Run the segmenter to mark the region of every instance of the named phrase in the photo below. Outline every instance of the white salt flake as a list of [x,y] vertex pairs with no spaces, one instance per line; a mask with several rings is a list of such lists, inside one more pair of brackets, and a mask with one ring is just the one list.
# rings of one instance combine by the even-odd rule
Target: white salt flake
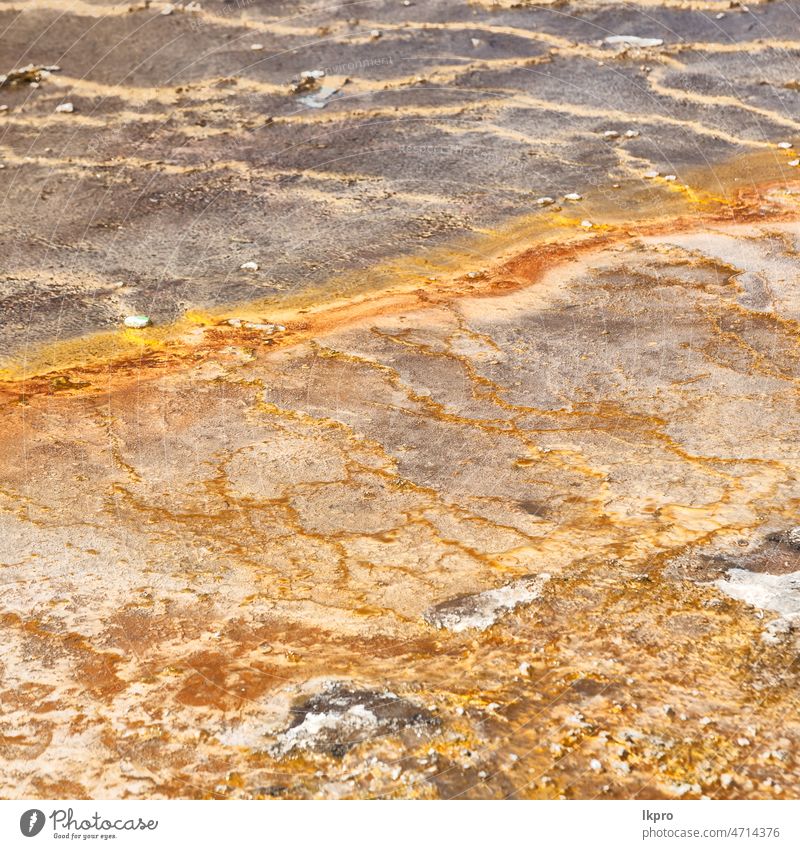
[[661,46],[664,43],[662,39],[641,37],[630,35],[617,35],[606,37],[604,40],[607,45],[619,45],[625,47],[637,47],[641,48]]

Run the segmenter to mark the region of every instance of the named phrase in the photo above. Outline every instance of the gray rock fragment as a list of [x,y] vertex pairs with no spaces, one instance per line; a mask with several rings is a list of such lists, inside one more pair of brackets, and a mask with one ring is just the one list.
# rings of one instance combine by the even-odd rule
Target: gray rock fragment
[[424,615],[425,621],[438,628],[444,628],[458,633],[471,628],[482,631],[494,625],[499,618],[517,607],[531,602],[538,598],[544,585],[550,578],[549,574],[543,573],[535,576],[526,576],[503,586],[475,594],[466,594],[454,597],[438,604],[428,610]]

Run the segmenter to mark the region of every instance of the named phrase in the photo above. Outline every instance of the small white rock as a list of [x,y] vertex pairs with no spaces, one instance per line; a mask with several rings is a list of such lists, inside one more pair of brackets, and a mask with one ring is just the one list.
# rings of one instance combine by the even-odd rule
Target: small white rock
[[741,747],[746,747],[750,745],[750,741],[748,738],[744,737],[739,737],[736,741],[737,745]]
[[167,4],[161,10],[160,14],[164,16],[171,15],[174,11],[175,8],[173,4]]
[[249,261],[244,263],[240,267],[241,270],[250,271],[259,271],[259,264],[253,261]]
[[664,180],[669,181],[671,182],[676,180],[677,179],[676,175],[672,174],[669,174],[664,176]]
[[60,104],[56,106],[55,111],[57,113],[74,113],[74,105],[70,102],[66,102]]
[[624,134],[626,138],[635,138],[639,136],[640,134],[638,130],[630,129],[624,133]]
[[615,130],[608,130],[603,132],[603,137],[607,139],[615,139],[619,137],[619,133]]
[[536,203],[541,206],[546,206],[551,205],[555,202],[553,198],[548,196],[544,196],[537,199]]
[[592,222],[586,219],[584,219],[581,223],[581,227],[588,229],[590,229],[594,226]]
[[255,43],[250,45],[250,49],[254,51],[258,51],[263,50],[264,46],[260,43]]
[[124,325],[129,328],[140,329],[144,328],[150,325],[151,321],[148,316],[139,314],[141,315],[133,315],[125,317],[124,321]]
[[800,164],[800,159],[795,159],[793,160],[788,162],[789,167],[798,167]]
[[792,148],[793,144],[790,142],[780,142],[777,146],[781,149],[787,150]]
[[582,195],[577,193],[573,192],[565,195],[563,199],[570,201],[577,201],[582,200]]
[[597,759],[592,759],[589,764],[591,770],[598,773],[602,771],[603,767],[601,762]]
[[643,176],[647,179],[654,179],[658,177],[659,177],[659,172],[655,170],[651,170],[646,172],[645,172]]

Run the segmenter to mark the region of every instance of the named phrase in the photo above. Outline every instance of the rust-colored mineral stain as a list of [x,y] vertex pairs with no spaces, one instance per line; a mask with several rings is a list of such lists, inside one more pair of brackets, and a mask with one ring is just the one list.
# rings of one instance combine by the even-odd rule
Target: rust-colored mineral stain
[[[0,374],[0,631],[0,793],[79,798],[785,798],[800,790],[797,647],[787,582],[800,568],[793,530],[800,497],[796,456],[800,214],[792,151],[740,129],[742,112],[790,134],[786,116],[752,101],[682,89],[696,61],[682,41],[643,59],[589,43],[580,16],[558,16],[564,37],[517,25],[527,10],[476,4],[472,17],[508,55],[469,54],[454,64],[467,25],[443,19],[419,25],[437,47],[424,82],[394,65],[367,65],[324,110],[297,111],[284,83],[250,74],[186,80],[170,65],[170,84],[119,85],[78,69],[11,100],[2,150],[14,191],[42,186],[25,251],[9,248],[13,284],[35,287],[34,305],[63,296],[64,317],[8,352]],[[640,86],[618,110],[565,90],[553,101],[527,90],[535,66],[559,72],[588,62],[593,74],[635,74]],[[91,333],[117,311],[160,302],[178,309],[150,327]],[[694,46],[696,55],[734,58],[767,48],[738,30],[732,41]],[[74,88],[75,115],[39,114],[39,100],[64,84]],[[140,12],[78,9],[107,34]],[[406,37],[411,10],[386,11],[382,38]],[[248,28],[282,41],[304,30],[270,29],[263,10],[248,16]],[[485,154],[494,144],[519,166],[500,182]],[[559,198],[537,204],[530,174],[542,183],[559,174]],[[58,180],[89,186],[75,219]],[[204,10],[199,17],[217,35],[238,23]],[[757,612],[748,602],[776,585],[782,593]],[[127,279],[118,281],[110,258],[128,253]],[[457,175],[450,147],[414,151],[444,137],[457,146]],[[280,262],[264,262],[261,244],[282,245]],[[36,12],[44,20],[65,11],[53,0]],[[701,111],[714,103],[725,112],[719,127]],[[683,167],[670,174],[664,162],[687,152]],[[94,317],[85,323],[64,291]],[[63,215],[49,217],[49,190]],[[334,15],[331,33],[350,36]]]

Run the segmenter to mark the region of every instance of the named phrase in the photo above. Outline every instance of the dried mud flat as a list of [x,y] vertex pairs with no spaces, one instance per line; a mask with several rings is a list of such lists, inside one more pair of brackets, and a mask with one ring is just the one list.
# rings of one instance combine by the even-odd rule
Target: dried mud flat
[[[3,62],[60,65],[38,82],[0,86],[0,185],[4,196],[0,485],[0,794],[7,797],[796,798],[800,792],[800,720],[797,714],[800,553],[797,418],[800,216],[794,163],[798,7],[788,3],[559,6],[375,3],[299,11],[279,4],[205,5],[198,11],[45,1],[23,9],[0,3]],[[322,109],[300,104],[290,82],[308,67],[351,78]],[[664,41],[648,47],[608,45],[602,39],[622,32]],[[155,328],[116,330],[129,312],[147,312]]]

